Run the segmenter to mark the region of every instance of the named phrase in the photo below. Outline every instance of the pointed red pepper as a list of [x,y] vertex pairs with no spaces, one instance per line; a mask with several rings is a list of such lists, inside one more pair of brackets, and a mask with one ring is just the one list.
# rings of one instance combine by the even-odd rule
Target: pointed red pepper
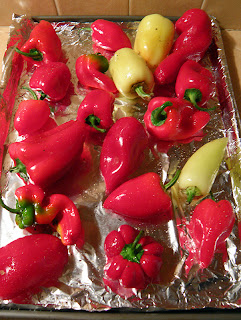
[[50,62],[43,65],[36,69],[30,79],[29,85],[33,90],[40,91],[41,95],[41,99],[47,98],[49,100],[54,101],[58,101],[62,100],[65,96],[67,92],[70,85],[71,79],[71,74],[69,69],[65,63],[61,62]]
[[[231,203],[227,200],[223,200],[216,202],[211,199],[205,199],[195,207],[190,219],[190,223],[183,221],[179,226],[179,237],[181,246],[187,250],[189,254],[185,262],[185,267],[187,274],[193,265],[198,265],[200,269],[207,268],[212,262],[215,252],[221,250],[225,256],[227,255],[225,243],[233,228],[235,221],[235,215]],[[183,222],[186,227],[186,232],[182,227]]]
[[117,89],[113,81],[105,72],[108,70],[109,66],[108,60],[103,56],[99,54],[84,54],[77,58],[75,66],[76,74],[80,84],[85,87],[100,89],[113,93],[117,93]]
[[114,95],[111,93],[101,89],[94,89],[87,94],[84,99],[79,106],[77,116],[77,120],[84,124],[86,129],[90,135],[94,136],[97,132],[103,134],[113,125],[113,121],[112,114],[114,106]]
[[[104,246],[107,262],[104,268],[105,275],[104,282],[113,289],[114,287],[114,283],[117,283],[117,287],[121,287],[140,290],[145,289],[148,284],[153,283],[158,283],[159,279],[159,274],[162,264],[162,255],[163,249],[162,245],[149,236],[143,236],[143,231],[139,231],[128,225],[123,225],[119,227],[118,231],[114,230],[108,234],[105,240]],[[122,289],[118,289],[116,293],[120,293]]]
[[164,84],[171,83],[175,81],[179,71],[184,62],[188,60],[200,61],[203,57],[206,52],[212,41],[212,30],[211,21],[209,17],[206,12],[201,9],[195,8],[187,11],[176,21],[175,27],[178,37],[174,44],[172,51],[168,57],[166,58],[159,64],[154,73],[156,81],[160,84]]
[[39,66],[46,63],[58,61],[62,58],[62,54],[61,41],[59,38],[50,22],[43,20],[41,20],[34,28],[31,32],[28,41],[19,49],[15,49],[18,53],[22,54],[23,58],[32,64]]
[[104,140],[100,157],[100,169],[101,173],[104,178],[106,186],[106,195],[111,192],[122,183],[127,180],[130,175],[139,167],[142,162],[144,156],[143,152],[148,146],[148,137],[142,124],[134,117],[125,117],[116,121],[114,125],[109,130]]
[[[167,222],[173,218],[172,202],[166,191],[166,189],[171,186],[168,183],[167,187],[163,187],[160,180],[160,177],[157,173],[149,172],[140,176],[127,181],[114,190],[103,203],[103,207],[107,210],[115,213],[121,216],[128,221],[135,223],[152,223],[159,224]],[[176,175],[173,181],[176,181],[177,177]]]
[[4,300],[7,299],[14,299],[20,296],[30,294],[35,294],[40,291],[42,287],[56,286],[58,282],[58,278],[61,276],[68,261],[68,252],[66,248],[57,237],[46,234],[36,234],[23,237],[13,241],[0,249],[0,298]]
[[24,140],[12,143],[9,147],[9,154],[16,164],[20,165],[10,170],[19,173],[23,171],[29,175],[29,177],[33,183],[43,188],[50,185],[64,175],[70,167],[76,156],[77,156],[82,152],[83,144],[85,138],[84,127],[79,121],[71,120],[50,130],[28,137]]
[[183,140],[194,137],[201,134],[202,130],[210,120],[210,116],[208,112],[200,111],[196,110],[190,103],[182,99],[177,98],[161,97],[155,97],[149,102],[147,110],[144,116],[144,120],[147,131],[154,137],[159,140],[166,141],[178,141]]
[[184,63],[180,69],[176,80],[175,87],[175,91],[178,98],[183,98],[191,102],[194,106],[196,108],[200,110],[207,110],[207,108],[200,108],[203,106],[212,98],[214,97],[216,92],[216,88],[212,73],[206,68],[196,61],[189,60]]
[[95,52],[99,52],[99,49],[103,49],[107,51],[107,55],[109,53],[115,54],[113,53],[120,49],[125,47],[132,48],[131,42],[129,38],[125,32],[123,30],[120,25],[112,21],[110,21],[102,19],[97,19],[96,21],[91,24],[92,34],[92,40],[94,43]]

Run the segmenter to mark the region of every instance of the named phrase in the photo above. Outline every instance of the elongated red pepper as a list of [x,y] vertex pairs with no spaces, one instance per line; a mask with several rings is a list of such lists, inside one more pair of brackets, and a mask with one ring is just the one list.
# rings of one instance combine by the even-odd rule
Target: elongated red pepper
[[43,188],[58,180],[59,178],[63,176],[70,167],[74,159],[82,152],[83,144],[85,138],[84,127],[79,121],[71,120],[51,130],[47,131],[28,137],[24,140],[12,143],[9,147],[9,154],[16,164],[21,165],[10,170],[19,173],[25,170],[33,183]]
[[65,63],[61,62],[50,62],[43,65],[36,69],[30,79],[29,85],[33,90],[40,91],[41,95],[41,99],[45,98],[52,101],[58,101],[62,100],[65,96],[67,92],[70,85],[71,79],[71,74],[69,69]]
[[101,48],[114,53],[116,51],[120,49],[125,47],[132,48],[131,42],[129,38],[120,25],[114,22],[102,19],[97,19],[96,21],[91,24],[92,34],[92,40],[97,48]]
[[189,60],[184,63],[180,69],[177,77],[175,86],[175,90],[177,97],[185,99],[189,101],[198,109],[204,110],[207,108],[199,108],[206,104],[211,98],[215,96],[216,88],[214,80],[211,71],[204,67],[199,63],[193,60]]
[[66,248],[57,237],[46,234],[37,234],[33,235],[27,236],[18,239],[1,248],[0,249],[0,298],[4,300],[7,299],[12,299],[29,294],[35,294],[40,291],[42,287],[56,286],[58,282],[58,278],[61,276],[68,261],[68,252]]
[[227,200],[223,200],[216,202],[211,199],[205,199],[196,206],[190,219],[190,223],[183,221],[181,222],[186,224],[186,231],[179,225],[179,237],[181,246],[190,252],[185,262],[185,267],[187,274],[193,265],[198,265],[200,270],[201,269],[207,268],[212,262],[215,252],[221,250],[225,257],[227,256],[226,247],[226,240],[229,236],[233,228],[235,220],[235,215],[231,203]]
[[104,268],[105,276],[104,282],[112,288],[117,287],[116,293],[121,294],[120,286],[129,289],[136,289],[140,290],[145,289],[148,284],[153,283],[158,283],[159,279],[159,273],[162,266],[162,255],[163,249],[162,245],[149,236],[143,236],[143,232],[136,229],[128,225],[123,225],[119,227],[118,231],[114,230],[108,234],[105,240],[104,246],[107,259],[107,262]]
[[15,50],[19,53],[22,54],[23,58],[32,64],[39,66],[46,63],[51,62],[60,61],[62,57],[61,41],[59,38],[50,22],[43,20],[41,20],[34,28],[31,33],[29,38],[25,44],[21,48]]
[[46,198],[43,190],[39,187],[35,185],[26,185],[16,189],[15,193],[17,200],[16,208],[11,208],[4,204],[3,200],[0,198],[0,203],[2,207],[15,214],[16,214],[16,222],[19,227],[23,229],[38,224],[43,225],[51,224],[58,232],[64,245],[72,245],[81,239],[84,244],[84,234],[79,213],[73,201],[63,194],[54,194]]
[[104,140],[100,157],[100,170],[105,181],[106,187],[106,195],[111,192],[122,183],[127,180],[130,175],[140,166],[144,156],[143,152],[148,146],[148,137],[142,124],[134,117],[125,117],[116,121],[116,122],[109,130]]
[[189,59],[191,60],[200,61],[203,57],[206,52],[212,41],[212,32],[211,21],[209,17],[206,12],[201,9],[195,8],[187,11],[176,21],[175,27],[176,31],[179,35],[173,46],[172,53],[159,64],[154,73],[156,81],[160,84],[165,84],[174,82],[183,63]]
[[210,120],[210,116],[208,112],[200,111],[196,110],[190,103],[182,99],[177,98],[161,97],[155,97],[149,102],[147,111],[144,116],[144,120],[147,131],[154,137],[159,140],[166,141],[178,141],[183,140],[197,136],[201,136],[199,135],[202,134],[202,130]]
[[88,132],[95,133],[97,131],[101,133],[105,133],[113,124],[112,114],[114,106],[114,95],[104,90],[100,89],[95,89],[88,93],[85,97],[81,103],[78,109],[77,120],[85,124],[86,129]]
[[102,89],[113,93],[117,93],[117,89],[113,81],[105,72],[108,70],[109,66],[108,60],[103,56],[99,54],[84,54],[77,58],[75,66],[76,74],[80,84],[85,87],[95,88],[98,89]]
[[161,184],[160,177],[157,173],[149,172],[140,176],[127,181],[114,190],[103,203],[103,207],[107,210],[115,213],[123,217],[128,221],[140,223],[152,223],[159,224],[167,222],[173,218],[172,202],[164,187]]

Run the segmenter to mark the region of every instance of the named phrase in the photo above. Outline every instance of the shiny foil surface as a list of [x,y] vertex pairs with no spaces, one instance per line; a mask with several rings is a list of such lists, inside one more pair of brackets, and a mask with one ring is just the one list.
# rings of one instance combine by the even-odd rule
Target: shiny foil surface
[[[104,241],[108,233],[126,222],[119,217],[106,213],[102,206],[105,195],[104,181],[99,171],[99,159],[101,147],[93,145],[90,150],[93,157],[93,165],[88,174],[82,176],[77,190],[61,183],[55,191],[66,193],[74,202],[79,210],[85,231],[86,241],[84,247],[80,250],[74,246],[69,247],[69,262],[60,280],[59,287],[44,289],[33,297],[33,304],[23,306],[33,309],[45,307],[55,310],[64,309],[98,311],[108,310],[112,308],[132,310],[133,309],[150,311],[167,310],[185,310],[210,307],[219,308],[238,308],[241,303],[241,265],[240,240],[238,230],[240,217],[241,191],[240,147],[239,132],[239,118],[234,98],[219,27],[216,21],[212,16],[213,41],[202,62],[213,73],[216,84],[216,95],[209,103],[208,107],[218,106],[211,114],[211,119],[205,129],[205,137],[200,141],[176,145],[170,148],[167,153],[157,149],[155,158],[150,151],[138,173],[153,171],[159,174],[163,183],[175,172],[176,168],[181,168],[193,152],[202,145],[214,139],[227,136],[229,141],[226,155],[213,186],[212,191],[217,200],[226,199],[231,202],[236,214],[236,222],[227,243],[228,260],[223,264],[221,255],[216,254],[210,266],[201,273],[187,277],[183,268],[187,254],[180,247],[175,220],[161,226],[141,226],[145,233],[152,236],[163,245],[164,249],[160,284],[150,285],[143,291],[133,291],[133,296],[127,299],[122,298],[103,285],[103,269],[105,264]],[[31,98],[30,93],[22,88],[27,86],[33,71],[24,64],[19,80],[17,74],[18,68],[13,67],[14,48],[20,36],[27,40],[34,22],[25,16],[13,16],[8,47],[3,63],[4,67],[1,83],[1,120],[5,119],[6,136],[1,137],[5,144],[1,150],[3,156],[1,182],[2,197],[5,203],[11,207],[15,205],[15,189],[24,184],[16,174],[8,172],[13,163],[8,154],[8,147],[10,143],[21,140],[13,126],[14,116],[20,102]],[[61,40],[67,63],[72,75],[73,92],[68,103],[54,106],[55,111],[52,115],[59,124],[76,118],[78,108],[86,93],[79,85],[75,72],[75,61],[81,54],[92,53],[91,32],[82,27],[89,27],[91,22],[81,19],[77,22],[51,22]],[[141,122],[148,103],[140,99],[129,100],[119,96],[115,101],[114,120],[124,116],[136,116]],[[0,216],[0,243],[1,247],[18,238],[27,235],[27,232],[20,229],[15,224],[14,215],[3,209]],[[193,208],[180,202],[172,191],[172,197],[176,218],[183,215],[188,216]],[[133,43],[139,21],[120,21],[119,22]],[[12,306],[12,301],[1,301],[2,306]],[[4,97],[5,88],[11,93]],[[11,101],[13,94],[15,99]]]

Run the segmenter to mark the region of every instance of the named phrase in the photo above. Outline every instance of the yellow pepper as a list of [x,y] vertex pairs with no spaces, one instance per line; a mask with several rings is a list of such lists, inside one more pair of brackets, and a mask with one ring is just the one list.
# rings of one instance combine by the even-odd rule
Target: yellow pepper
[[210,192],[211,188],[216,177],[221,163],[223,159],[228,141],[228,138],[220,138],[207,143],[198,149],[188,160],[182,169],[179,177],[177,181],[179,191],[187,195],[187,202],[190,203],[196,195],[198,197],[203,197],[207,196]]
[[154,85],[154,79],[153,74],[146,64],[145,60],[132,49],[130,48],[122,48],[115,52],[109,63],[109,70],[113,80],[119,92],[124,96],[129,99],[133,99],[140,96],[144,99],[149,99],[153,89]]
[[155,69],[158,65],[168,54],[172,46],[174,37],[175,30],[173,22],[159,14],[151,14],[144,17],[141,21],[138,27],[135,39],[134,45],[134,49],[137,53],[141,55],[151,69]]

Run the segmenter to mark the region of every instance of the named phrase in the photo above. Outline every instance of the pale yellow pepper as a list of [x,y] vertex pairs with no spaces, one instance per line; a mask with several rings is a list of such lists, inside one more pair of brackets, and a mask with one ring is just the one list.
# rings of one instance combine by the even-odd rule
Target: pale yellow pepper
[[145,60],[132,49],[130,48],[122,48],[115,52],[109,63],[109,70],[112,78],[119,92],[124,96],[129,99],[134,99],[139,95],[143,98],[149,99],[154,86],[154,79],[153,74],[146,64]]
[[169,53],[173,43],[174,36],[175,30],[173,22],[170,19],[166,18],[159,14],[151,14],[144,17],[141,21],[138,27],[135,39],[134,45],[134,49],[137,53],[141,55],[151,69],[155,69],[158,65]]

